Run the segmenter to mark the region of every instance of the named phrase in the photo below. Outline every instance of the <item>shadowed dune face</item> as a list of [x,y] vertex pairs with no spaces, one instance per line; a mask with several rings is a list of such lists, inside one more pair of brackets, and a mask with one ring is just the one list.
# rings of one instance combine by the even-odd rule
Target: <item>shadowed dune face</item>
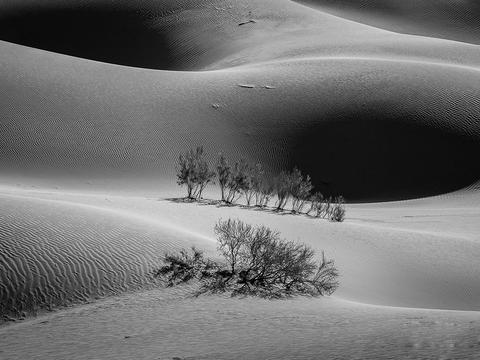
[[[219,17],[215,5],[223,2],[216,0],[191,1],[187,0],[172,1],[164,0],[144,0],[132,2],[127,0],[76,0],[72,1],[50,0],[39,2],[27,0],[0,3],[0,39],[6,41],[26,46],[86,59],[134,67],[168,70],[200,70],[232,51],[238,50],[232,43],[235,37],[230,35],[231,29],[236,29],[238,20],[229,15]],[[240,39],[244,34],[240,33]]]
[[332,116],[331,120],[313,126],[306,131],[298,133],[292,151],[292,166],[296,165],[312,176],[316,189],[327,195],[343,195],[348,199],[359,201],[379,201],[395,199],[406,199],[446,193],[468,186],[480,178],[480,166],[472,158],[480,152],[480,141],[476,138],[454,133],[445,128],[435,128],[415,119],[409,113],[386,116],[375,109],[365,109],[361,113]]
[[460,0],[456,1],[448,0],[297,0],[297,2],[316,7],[338,16],[361,22],[389,30],[411,34],[435,37],[480,44],[480,3],[475,0]]
[[180,69],[186,67],[181,60],[175,57],[172,52],[172,45],[168,36],[162,29],[157,29],[149,23],[148,14],[124,7],[117,7],[101,5],[91,6],[79,6],[65,4],[61,6],[34,6],[26,8],[2,11],[0,15],[0,39],[23,45],[88,59],[117,64],[160,69]]
[[[350,201],[396,200],[438,194],[468,186],[480,179],[480,164],[474,160],[480,149],[480,131],[479,72],[473,68],[437,65],[424,62],[398,62],[369,59],[317,59],[266,63],[210,72],[157,72],[117,67],[43,54],[40,62],[34,51],[9,44],[10,55],[3,55],[3,64],[10,70],[1,74],[4,96],[0,98],[2,166],[4,175],[14,171],[32,179],[41,173],[62,187],[61,179],[70,176],[82,181],[113,178],[123,181],[124,188],[150,192],[161,191],[159,182],[175,188],[175,165],[179,153],[202,144],[213,159],[220,150],[233,161],[240,158],[263,162],[267,169],[280,170],[298,166],[313,177],[316,187],[327,195],[343,194]],[[243,88],[237,84],[254,84],[255,88]]]
[[187,69],[194,67],[187,55],[178,50],[182,45],[175,44],[175,32],[161,23],[161,19],[173,10],[168,8],[163,12],[153,9],[129,6],[123,2],[109,3],[101,2],[89,4],[77,1],[70,3],[8,7],[0,12],[0,39],[23,45],[82,58],[123,65],[158,69],[175,70]]

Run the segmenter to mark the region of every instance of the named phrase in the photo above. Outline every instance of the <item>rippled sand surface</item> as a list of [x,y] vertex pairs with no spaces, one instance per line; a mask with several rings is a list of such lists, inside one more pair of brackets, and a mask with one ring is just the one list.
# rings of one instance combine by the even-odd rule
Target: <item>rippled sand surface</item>
[[[476,3],[472,1],[384,1],[380,7],[376,1],[204,0],[200,1],[54,0],[0,0],[0,316],[0,359],[175,359],[314,359],[475,359],[480,357],[479,319],[480,279],[480,161],[480,54]],[[165,252],[195,245],[215,255],[214,223],[229,217],[276,228],[287,238],[304,242],[334,258],[341,273],[341,286],[332,298],[271,301],[214,297],[191,298],[189,289],[159,289],[152,276]],[[211,160],[221,151],[230,158],[260,161],[271,171],[299,166],[312,176],[316,188],[326,194],[343,193],[350,202],[344,224],[250,209],[171,201],[184,195],[175,184],[175,163],[179,153],[202,144]],[[219,197],[214,185],[206,191],[209,198]]]

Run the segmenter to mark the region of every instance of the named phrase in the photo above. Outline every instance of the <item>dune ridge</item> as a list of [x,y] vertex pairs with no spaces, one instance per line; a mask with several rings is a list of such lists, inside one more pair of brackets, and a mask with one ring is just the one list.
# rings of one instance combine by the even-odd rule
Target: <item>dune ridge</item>
[[153,223],[117,212],[105,210],[99,207],[13,195],[2,195],[2,203],[6,208],[1,212],[0,249],[0,314],[18,316],[24,314],[32,314],[60,306],[93,300],[102,297],[142,288],[154,282],[153,274],[164,253],[183,246],[196,239],[201,243],[201,238],[189,232]]
[[457,40],[476,44],[480,44],[479,32],[480,28],[478,21],[480,14],[480,7],[477,1],[471,0],[462,1],[436,0],[408,0],[404,1],[386,0],[362,0],[358,1],[346,0],[297,0],[299,2],[330,13],[359,22],[398,32]]

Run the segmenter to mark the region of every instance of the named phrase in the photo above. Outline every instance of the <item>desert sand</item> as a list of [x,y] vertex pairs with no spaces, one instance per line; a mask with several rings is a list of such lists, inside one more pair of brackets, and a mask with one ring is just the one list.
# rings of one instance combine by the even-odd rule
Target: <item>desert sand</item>
[[[478,6],[469,1],[451,3],[387,1],[385,8],[351,2],[267,0],[205,1],[5,0],[0,3],[0,313],[10,320],[0,326],[0,359],[175,359],[375,359],[474,359],[480,356],[480,195],[478,191],[480,136],[480,56],[478,24],[468,16],[478,13]],[[278,229],[284,237],[305,243],[333,258],[341,274],[339,290],[331,297],[273,301],[208,295],[192,299],[188,286],[168,290],[158,286],[152,276],[165,252],[195,245],[215,257],[214,223],[219,219],[236,218]],[[348,200],[346,221],[340,223],[250,209],[170,201],[185,195],[175,182],[175,163],[179,153],[202,144],[212,161],[220,151],[233,159],[260,161],[272,172],[298,165],[313,177],[317,190],[343,193]],[[430,20],[420,25],[417,18],[422,11],[430,13]],[[208,187],[207,198],[219,198],[218,188]],[[447,22],[455,25],[441,32]]]

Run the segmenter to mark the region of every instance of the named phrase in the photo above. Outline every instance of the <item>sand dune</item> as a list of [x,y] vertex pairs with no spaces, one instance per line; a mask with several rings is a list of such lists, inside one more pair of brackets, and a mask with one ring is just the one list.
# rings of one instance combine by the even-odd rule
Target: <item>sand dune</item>
[[[2,160],[5,167],[37,177],[43,172],[54,171],[56,180],[73,173],[77,179],[126,177],[125,187],[132,187],[130,175],[139,171],[146,175],[139,181],[150,182],[150,190],[161,179],[172,184],[175,158],[187,147],[204,144],[212,156],[221,150],[233,157],[243,156],[276,169],[298,165],[311,174],[321,190],[333,193],[342,193],[350,200],[379,200],[431,195],[458,189],[476,181],[480,172],[479,166],[470,160],[470,154],[478,152],[480,72],[473,68],[422,62],[351,58],[318,58],[264,63],[201,73],[180,73],[137,70],[83,61],[5,44],[2,63],[10,70],[2,73],[4,87],[1,110],[3,119]],[[256,85],[253,89],[239,87],[243,83]],[[322,143],[321,149],[317,149],[317,137]]]
[[[264,162],[267,168],[276,170],[297,165],[312,175],[318,189],[328,194],[342,194],[352,201],[393,200],[440,194],[470,185],[479,179],[480,166],[470,160],[471,154],[478,152],[480,59],[478,46],[449,41],[395,34],[335,17],[288,1],[265,1],[250,0],[242,2],[168,2],[139,2],[133,8],[125,2],[81,2],[74,6],[53,2],[35,15],[43,19],[44,12],[67,8],[74,18],[92,12],[103,14],[96,6],[112,12],[108,17],[115,21],[117,9],[126,9],[143,19],[128,31],[135,43],[163,56],[175,53],[179,60],[157,59],[138,50],[106,40],[115,51],[91,41],[92,34],[81,31],[66,39],[66,44],[79,44],[76,55],[96,60],[166,69],[210,70],[173,72],[136,69],[89,61],[2,42],[0,60],[2,65],[0,111],[4,136],[0,139],[6,176],[35,179],[52,177],[62,185],[71,177],[78,183],[97,180],[110,184],[113,179],[125,179],[119,188],[153,188],[159,182],[172,183],[174,158],[188,146],[205,145],[211,155],[223,150],[228,155]],[[69,50],[43,45],[45,39],[58,46],[64,43],[49,33],[50,26],[42,30],[25,13],[31,6],[8,5],[4,16],[25,19],[24,30],[36,36],[30,41],[20,41],[4,33],[4,39],[69,54]],[[135,41],[145,29],[170,40],[176,49],[166,48],[155,36],[150,44]],[[123,38],[120,24],[98,21],[112,29],[112,36]],[[189,43],[199,47],[187,56]],[[110,54],[110,59],[97,53],[98,49]],[[255,21],[241,26],[242,20],[251,18]],[[132,176],[143,185],[132,185]],[[158,63],[141,64],[147,58]]]
[[330,359],[474,359],[478,354],[478,331],[480,320],[478,312],[433,311],[416,309],[373,307],[327,299],[297,299],[289,301],[273,301],[254,299],[229,299],[206,297],[194,299],[179,299],[164,291],[151,291],[135,296],[126,296],[105,301],[75,311],[63,312],[27,323],[14,325],[0,331],[2,337],[7,336],[8,340],[0,351],[4,357],[13,360],[29,358],[50,359],[54,348],[56,356],[66,358],[130,359],[134,357],[144,359],[171,359],[175,358],[194,359],[297,359],[306,360],[320,357]]
[[202,243],[201,237],[178,228],[128,217],[120,212],[104,210],[100,207],[39,199],[37,198],[7,195],[2,197],[2,206],[0,234],[0,313],[8,315],[18,316],[23,313],[30,314],[68,304],[89,301],[102,297],[140,288],[153,281],[153,271],[157,268],[164,253],[175,248],[190,246],[191,242]]
[[[6,188],[4,192],[7,200],[12,192],[17,194],[16,202],[26,207],[32,206],[32,213],[38,209],[29,204],[36,204],[63,209],[64,216],[53,210],[44,216],[33,215],[29,212],[22,216],[34,218],[43,224],[39,239],[28,240],[28,235],[22,235],[23,242],[15,242],[5,230],[5,254],[12,254],[10,260],[17,260],[11,249],[16,245],[16,251],[27,254],[23,264],[38,260],[42,263],[57,262],[77,256],[88,264],[92,257],[91,269],[102,269],[109,274],[120,272],[117,278],[105,277],[91,279],[87,276],[73,276],[68,267],[63,276],[85,290],[85,296],[99,288],[126,289],[121,269],[127,267],[134,287],[140,281],[151,268],[157,266],[164,251],[174,247],[196,245],[207,250],[213,255],[215,246],[213,228],[219,218],[239,218],[249,223],[264,224],[280,231],[283,236],[307,243],[319,251],[325,250],[328,256],[334,258],[342,274],[341,287],[336,293],[338,298],[372,304],[425,308],[478,310],[480,293],[476,284],[480,271],[476,261],[480,253],[478,237],[480,212],[474,206],[464,209],[432,209],[432,205],[403,206],[357,205],[348,207],[349,219],[342,225],[302,217],[286,216],[252,210],[176,203],[163,199],[114,195],[106,196],[50,191],[15,190]],[[48,244],[51,253],[55,254],[62,243],[72,244],[47,261],[43,252],[37,259],[31,245],[49,238],[49,228],[56,236]],[[36,233],[35,225],[25,224],[16,226],[28,233]],[[121,227],[110,230],[118,217],[124,220]],[[35,292],[28,288],[20,290],[23,295]],[[22,220],[19,210],[12,215]],[[52,294],[60,289],[53,285]],[[99,220],[93,222],[89,219],[99,216]],[[99,263],[98,257],[104,259],[105,263]],[[179,190],[172,193],[180,195]],[[93,282],[96,286],[87,285]]]
[[480,4],[474,0],[455,1],[445,0],[406,0],[402,1],[390,0],[299,0],[298,2],[310,5],[339,16],[393,31],[411,34],[443,38],[473,43],[480,44],[480,25],[478,21],[480,14]]
[[[309,7],[287,0],[165,1],[90,0],[76,1],[2,0],[0,10],[0,312],[16,316],[149,287],[152,283],[151,273],[166,250],[195,244],[214,254],[213,224],[220,218],[235,217],[276,228],[287,238],[305,242],[335,259],[342,275],[340,288],[332,299],[269,303],[204,297],[195,302],[181,294],[161,289],[114,298],[52,315],[44,334],[55,334],[55,347],[63,357],[144,358],[191,356],[198,358],[241,358],[258,350],[266,358],[294,356],[282,346],[292,339],[304,339],[294,348],[299,358],[313,358],[322,351],[339,358],[438,357],[445,355],[462,359],[479,352],[476,335],[480,297],[479,185],[480,115],[480,53],[478,37],[477,6],[473,2],[389,1],[372,10],[377,2],[349,2],[309,1]],[[350,203],[345,224],[243,209],[175,203],[165,199],[183,195],[176,185],[174,165],[180,151],[202,144],[212,160],[220,150],[230,158],[260,161],[272,172],[297,166],[312,176],[317,188],[327,194],[344,194]],[[0,358],[50,357],[39,323],[30,322],[0,329],[7,346],[0,346]],[[238,328],[232,330],[232,321],[223,317],[212,332],[205,330],[220,308],[233,315]],[[125,328],[132,329],[137,339],[134,344],[117,344],[117,335],[125,342]],[[80,355],[78,346],[88,341],[92,352]],[[272,336],[259,348],[256,339],[270,331]],[[215,337],[222,344],[223,354],[209,345]],[[24,335],[29,345],[18,351],[20,334]],[[220,333],[237,334],[235,346]],[[115,319],[110,332],[103,330],[109,319]],[[217,197],[217,189],[210,187],[206,195]],[[176,309],[173,326],[166,316]],[[82,331],[84,324],[93,324],[87,335]],[[260,328],[252,319],[264,316]],[[434,20],[418,21],[426,13]],[[383,342],[394,339],[386,350]]]

